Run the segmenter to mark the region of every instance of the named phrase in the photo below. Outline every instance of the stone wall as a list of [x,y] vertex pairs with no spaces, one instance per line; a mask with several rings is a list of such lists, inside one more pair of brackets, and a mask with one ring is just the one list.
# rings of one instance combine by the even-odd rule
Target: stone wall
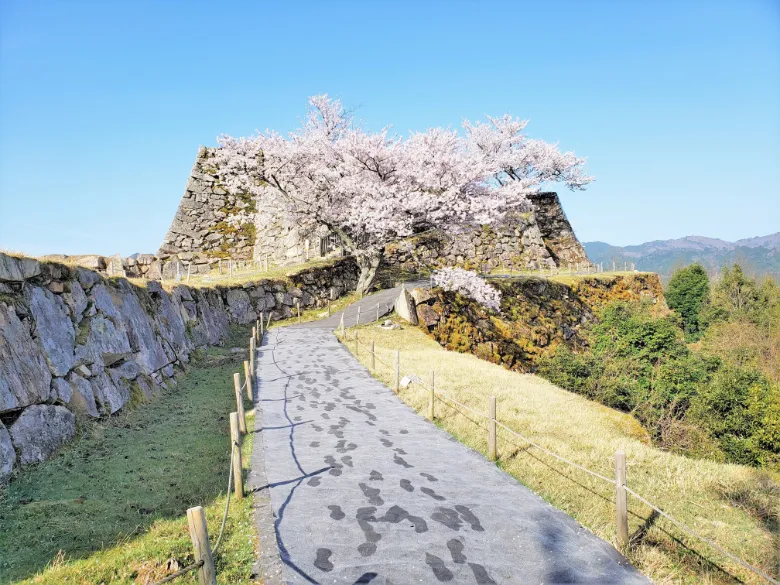
[[646,298],[662,311],[667,310],[659,277],[655,274],[639,273],[634,275],[607,277],[600,276],[576,278],[571,284],[543,278],[525,277],[490,281],[502,292],[501,313],[493,313],[469,298],[439,289],[428,290],[417,289],[408,294],[411,307],[408,311],[423,329],[448,350],[471,353],[482,359],[505,366],[509,369],[526,372],[533,371],[539,357],[551,354],[562,342],[575,350],[585,345],[584,328],[594,321],[597,310],[606,303],[617,300],[638,302]]
[[[214,258],[259,259],[282,265],[301,262],[307,255],[311,258],[337,251],[339,247],[322,229],[307,229],[282,221],[264,225],[257,211],[258,203],[248,195],[235,196],[227,193],[220,182],[219,172],[210,161],[213,157],[211,150],[201,147],[177,212],[157,256],[164,261],[173,255],[186,264],[194,261],[197,269],[207,270],[207,263]],[[431,231],[390,246],[385,255],[386,263],[410,270],[428,269],[432,267],[459,265],[487,272],[503,264],[520,270],[589,262],[584,250],[575,236],[555,193],[541,193],[531,196],[532,212],[513,215],[505,225],[494,228],[485,227],[462,234],[453,234]]]
[[221,182],[218,170],[212,162],[214,152],[204,147],[200,147],[176,214],[157,255],[163,258],[173,254],[192,253],[214,258],[253,259],[256,234],[256,202],[251,195],[228,193]]
[[387,247],[385,254],[385,262],[411,271],[444,266],[457,266],[486,273],[501,267],[524,270],[573,265],[588,262],[584,249],[577,239],[563,211],[556,193],[542,193],[532,196],[533,211],[510,215],[503,224],[495,227],[484,226],[479,229],[462,233],[446,233],[435,229]]
[[111,279],[86,268],[8,256],[0,252],[0,484],[8,480],[14,468],[46,460],[61,444],[76,436],[76,415],[96,418],[110,416],[128,405],[139,403],[172,384],[195,348],[220,344],[226,339],[230,324],[252,324],[261,313],[271,313],[273,320],[290,317],[296,300],[303,308],[321,306],[356,288],[357,268],[349,258],[331,267],[306,270],[283,281],[260,280],[228,288],[196,288],[180,285],[166,291],[157,281],[140,288],[121,278]]

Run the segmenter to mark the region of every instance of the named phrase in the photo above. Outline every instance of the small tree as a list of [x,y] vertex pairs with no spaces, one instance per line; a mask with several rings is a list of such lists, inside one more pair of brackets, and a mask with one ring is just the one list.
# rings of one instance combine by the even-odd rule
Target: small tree
[[309,98],[309,111],[303,127],[286,137],[270,130],[245,139],[221,135],[215,159],[223,181],[230,190],[251,193],[259,198],[260,221],[271,221],[283,217],[306,229],[321,225],[339,237],[360,268],[357,290],[366,292],[373,283],[385,246],[429,226],[453,230],[501,221],[509,210],[530,210],[528,194],[540,190],[544,181],[564,181],[571,189],[581,189],[592,180],[581,171],[585,160],[559,151],[556,146],[524,137],[521,133],[526,123],[507,116],[474,125],[465,122],[466,137],[448,129],[435,128],[404,138],[390,134],[389,127],[372,134],[357,126],[338,100],[322,95]]
[[666,297],[668,306],[679,313],[682,319],[685,332],[689,338],[696,339],[703,330],[700,316],[702,308],[709,296],[709,280],[706,270],[698,263],[677,270],[673,273],[666,291]]

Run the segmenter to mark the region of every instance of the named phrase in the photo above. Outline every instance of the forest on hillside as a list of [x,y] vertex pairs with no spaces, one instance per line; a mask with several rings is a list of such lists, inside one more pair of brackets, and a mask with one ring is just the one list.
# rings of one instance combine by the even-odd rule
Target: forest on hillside
[[771,278],[758,279],[747,275],[739,263],[723,269],[718,278],[711,280],[706,269],[697,263],[674,271],[665,290],[669,311],[660,311],[650,303],[610,302],[600,312],[598,322],[587,331],[588,346],[576,352],[561,344],[553,355],[540,361],[538,373],[560,386],[607,405],[633,414],[644,426],[657,446],[691,456],[780,470],[780,286]]

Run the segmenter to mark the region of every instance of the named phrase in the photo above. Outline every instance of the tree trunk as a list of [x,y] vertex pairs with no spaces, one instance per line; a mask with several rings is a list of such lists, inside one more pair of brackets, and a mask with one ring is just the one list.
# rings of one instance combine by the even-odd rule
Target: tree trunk
[[355,259],[360,270],[357,286],[357,292],[364,294],[368,292],[376,279],[376,274],[382,258],[382,250],[369,250],[355,253]]

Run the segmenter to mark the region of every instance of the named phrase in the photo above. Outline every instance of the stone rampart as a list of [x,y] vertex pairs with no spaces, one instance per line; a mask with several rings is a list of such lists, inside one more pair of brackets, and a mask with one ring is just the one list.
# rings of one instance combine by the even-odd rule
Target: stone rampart
[[8,480],[15,468],[46,460],[60,445],[76,436],[76,415],[96,418],[110,416],[131,403],[139,403],[172,384],[195,348],[223,344],[231,324],[251,324],[263,313],[271,313],[274,320],[291,317],[296,301],[304,308],[321,306],[356,288],[358,270],[352,259],[344,259],[332,267],[307,269],[283,281],[261,280],[228,287],[198,288],[179,285],[168,290],[152,280],[142,288],[122,278],[109,279],[90,269],[0,254],[0,484]]

